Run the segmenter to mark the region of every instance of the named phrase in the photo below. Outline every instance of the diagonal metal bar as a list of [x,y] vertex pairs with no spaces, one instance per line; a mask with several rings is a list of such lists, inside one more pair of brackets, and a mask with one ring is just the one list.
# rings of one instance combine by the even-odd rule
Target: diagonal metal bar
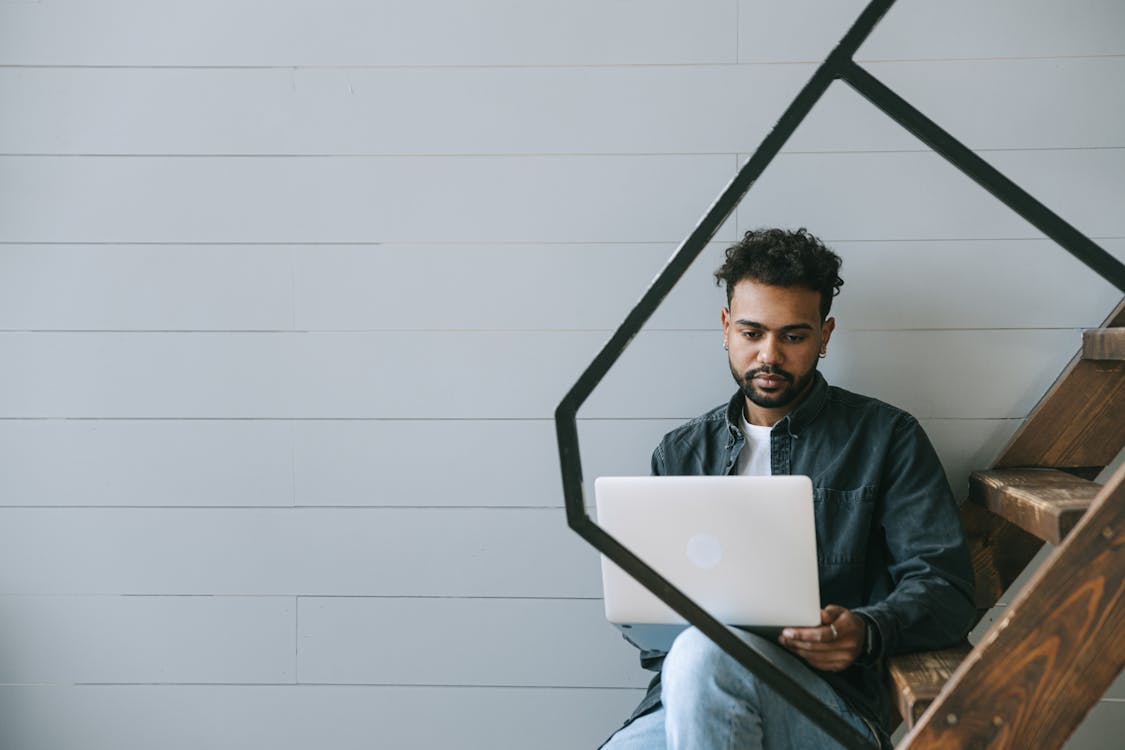
[[895,0],[872,0],[845,36],[808,81],[766,137],[687,238],[557,407],[555,417],[568,525],[594,547],[637,580],[810,719],[845,748],[856,750],[871,747],[871,741],[712,616],[596,524],[586,513],[577,427],[577,411],[635,336],[722,225],[831,84],[836,79]]
[[840,77],[866,99],[914,135],[1015,212],[1120,290],[1125,292],[1125,265],[989,164],[852,60],[842,68]]
[[597,525],[586,513],[576,421],[577,411],[659,305],[705,247],[833,81],[840,77],[876,106],[1024,218],[1117,287],[1125,292],[1125,266],[972,152],[855,63],[851,58],[895,0],[873,0],[779,119],[777,124],[733,179],[563,399],[555,414],[568,525],[576,532],[705,634],[847,748],[869,747],[869,742],[769,661],[697,605]]

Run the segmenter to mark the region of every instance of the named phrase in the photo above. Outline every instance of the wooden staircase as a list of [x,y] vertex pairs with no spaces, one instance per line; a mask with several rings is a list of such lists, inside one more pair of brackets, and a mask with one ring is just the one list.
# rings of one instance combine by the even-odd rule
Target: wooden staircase
[[1125,666],[1125,465],[1102,486],[1092,481],[1125,447],[1125,300],[1100,328],[1084,332],[1082,349],[1022,425],[991,470],[975,472],[970,479],[968,500],[961,510],[973,557],[978,612],[982,617],[1025,569],[1044,544],[1058,545],[974,649],[969,644],[940,651],[894,657],[887,663],[893,702],[910,730],[898,748],[1005,748],[1045,750],[1061,747]]

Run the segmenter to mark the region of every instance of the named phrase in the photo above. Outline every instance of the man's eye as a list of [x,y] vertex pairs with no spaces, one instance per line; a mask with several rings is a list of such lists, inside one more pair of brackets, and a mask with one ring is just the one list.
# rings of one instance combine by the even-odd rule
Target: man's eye
[[754,339],[760,338],[761,333],[757,331],[750,330],[748,331],[743,331],[742,334],[743,337]]
[[790,334],[785,337],[787,342],[792,343],[799,343],[805,339],[805,336],[799,335]]

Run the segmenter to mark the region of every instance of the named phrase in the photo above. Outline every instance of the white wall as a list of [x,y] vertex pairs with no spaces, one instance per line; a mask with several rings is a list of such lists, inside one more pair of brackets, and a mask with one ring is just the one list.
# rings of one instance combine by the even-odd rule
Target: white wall
[[[0,456],[0,746],[17,750],[157,748],[563,748],[595,746],[629,711],[647,678],[601,616],[596,557],[565,528],[550,417],[558,399],[858,12],[863,3],[638,0],[362,2],[352,0],[0,0]],[[923,420],[959,488],[969,470],[986,465],[1119,295],[842,86],[832,89],[581,414],[586,475],[645,471],[651,446],[666,429],[725,398],[730,388],[716,329],[720,297],[707,278],[724,243],[752,225],[807,225],[845,256],[839,331],[825,369],[833,382],[901,404]],[[900,2],[860,52],[865,67],[1103,245],[1125,258],[1125,7],[1115,0]],[[1125,729],[1125,685],[1117,685],[1069,746],[1096,749]]]

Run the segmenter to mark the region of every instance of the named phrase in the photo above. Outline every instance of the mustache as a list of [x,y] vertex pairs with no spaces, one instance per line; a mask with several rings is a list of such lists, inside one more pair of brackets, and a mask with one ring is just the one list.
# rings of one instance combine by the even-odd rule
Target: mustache
[[778,367],[769,365],[766,365],[761,367],[749,370],[743,376],[746,382],[750,381],[755,377],[759,375],[768,375],[782,378],[790,383],[795,382],[795,377],[790,373]]

